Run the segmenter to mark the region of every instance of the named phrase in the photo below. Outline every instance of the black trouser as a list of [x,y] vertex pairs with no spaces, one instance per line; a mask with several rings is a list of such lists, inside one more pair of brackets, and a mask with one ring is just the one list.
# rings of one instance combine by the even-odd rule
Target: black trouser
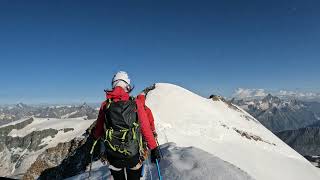
[[[136,170],[131,170],[130,168],[126,168],[127,180],[140,180],[142,168],[140,166],[140,169]],[[123,169],[119,171],[115,171],[110,169],[111,173],[112,177],[113,175],[114,180],[126,180],[125,178],[125,174],[124,169]]]

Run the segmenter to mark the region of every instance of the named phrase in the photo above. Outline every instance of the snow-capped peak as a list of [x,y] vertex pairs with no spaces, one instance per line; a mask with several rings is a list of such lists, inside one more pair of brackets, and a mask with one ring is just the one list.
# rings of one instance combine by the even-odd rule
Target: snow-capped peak
[[20,102],[20,103],[17,104],[16,107],[21,109],[24,108],[29,107],[25,104]]

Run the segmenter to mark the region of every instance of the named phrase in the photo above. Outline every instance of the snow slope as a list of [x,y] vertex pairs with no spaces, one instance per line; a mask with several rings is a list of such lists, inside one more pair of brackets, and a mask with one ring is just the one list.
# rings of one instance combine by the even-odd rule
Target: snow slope
[[246,172],[255,179],[260,180],[282,180],[286,179],[291,180],[299,180],[303,179],[314,180],[320,179],[319,171],[310,163],[278,138],[251,116],[242,110],[235,107],[231,107],[227,104],[221,101],[214,101],[199,96],[183,88],[170,84],[165,84],[161,83],[156,85],[155,90],[149,92],[147,99],[147,103],[154,115],[159,136],[159,143],[174,142],[179,146],[185,147],[192,146],[199,148],[232,164]]
[[[178,147],[173,143],[168,143],[161,146],[162,152],[164,156],[160,163],[161,174],[163,179],[170,180],[209,180],[213,179],[218,180],[253,180],[248,174],[236,167],[229,163],[222,160],[221,159],[201,150],[193,147],[188,147],[184,148]],[[99,162],[93,163],[90,179],[94,180],[103,179],[111,179],[110,172],[106,166]],[[158,176],[156,168],[150,161],[146,161],[144,165],[144,176],[140,179],[147,180],[157,180]],[[89,175],[88,170],[87,172],[68,179],[71,180],[76,180],[87,179]]]
[[[147,104],[153,112],[159,137],[160,144],[164,144],[163,149],[165,157],[160,163],[161,169],[165,179],[227,179],[234,180],[238,179],[277,180],[299,180],[303,179],[312,180],[316,180],[320,179],[320,171],[300,155],[288,146],[247,113],[241,109],[221,101],[215,101],[201,97],[183,88],[170,84],[165,84],[161,83],[156,85],[156,89],[150,91],[147,97]],[[60,131],[53,138],[49,137],[43,139],[43,144],[49,144],[44,148],[35,152],[31,152],[27,151],[20,167],[13,174],[23,173],[31,164],[41,152],[50,147],[56,146],[58,142],[64,142],[69,141],[75,137],[81,135],[91,124],[95,120],[84,120],[83,118],[67,119],[43,119],[35,118],[33,122],[20,130],[15,129],[10,132],[10,136],[24,136],[33,131],[37,131],[49,128],[53,128]],[[110,177],[110,173],[107,168],[97,161],[93,168],[93,179],[105,179]],[[146,172],[145,179],[157,179],[156,171],[154,166],[149,163],[145,167]],[[71,179],[85,179],[88,173],[84,173]],[[74,128],[74,130],[63,132],[63,128]],[[176,145],[166,143],[173,141]],[[6,161],[9,159],[3,158],[2,160]],[[10,151],[16,151],[11,148]],[[20,151],[25,152],[22,148]]]
[[79,134],[83,134],[85,129],[86,129],[92,124],[94,120],[83,120],[86,118],[83,117],[79,118],[62,119],[50,118],[34,118],[34,121],[30,124],[23,128],[18,130],[17,129],[13,129],[8,135],[14,137],[23,137],[30,133],[34,131],[38,131],[50,128],[60,130],[60,129],[69,128],[73,128],[74,130],[69,133],[63,133],[64,136],[59,139],[59,138],[55,137],[54,139],[57,139],[59,143],[62,140],[68,139],[67,141],[72,140],[75,136]]
[[[214,101],[199,96],[189,91],[177,86],[170,84],[157,84],[155,90],[149,92],[147,99],[147,105],[152,109],[155,119],[160,142],[164,157],[160,163],[163,179],[178,180],[192,180],[196,179],[207,180],[215,179],[222,180],[245,180],[249,179],[264,180],[299,180],[303,179],[314,180],[320,179],[320,171],[314,167],[309,162],[283,142],[247,113],[238,107],[229,105],[221,101]],[[110,173],[107,167],[102,165],[99,161],[93,164],[93,170],[91,179],[111,179]],[[144,180],[158,179],[156,169],[150,162],[146,162]],[[69,179],[84,179],[88,177],[88,172],[87,172]],[[166,142],[174,142],[174,144]]]

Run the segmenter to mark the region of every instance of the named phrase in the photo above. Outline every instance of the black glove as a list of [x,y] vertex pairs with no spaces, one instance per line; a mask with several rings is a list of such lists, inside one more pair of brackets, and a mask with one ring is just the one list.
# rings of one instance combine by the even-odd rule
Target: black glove
[[151,150],[151,161],[152,163],[156,163],[156,158],[158,161],[159,162],[160,162],[160,158],[161,159],[159,147],[157,147]]

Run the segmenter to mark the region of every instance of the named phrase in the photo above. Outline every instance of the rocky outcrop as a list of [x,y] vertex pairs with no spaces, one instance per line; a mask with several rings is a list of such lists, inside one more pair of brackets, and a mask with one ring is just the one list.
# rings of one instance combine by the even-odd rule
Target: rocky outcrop
[[[0,152],[6,154],[0,154],[3,156],[8,156],[6,157],[1,157],[3,158],[10,159],[6,162],[8,167],[6,167],[11,169],[11,168],[15,169],[19,168],[21,164],[24,160],[30,151],[31,152],[40,150],[46,146],[47,146],[47,144],[43,144],[42,140],[45,138],[50,136],[53,137],[58,133],[58,130],[52,129],[44,129],[46,130],[38,131],[34,131],[31,133],[23,137],[1,136],[0,137],[0,141],[1,143],[0,148]],[[11,164],[10,166],[9,168],[9,164]]]
[[16,125],[11,125],[0,128],[0,141],[1,145],[0,148],[0,152],[2,152],[3,148],[6,147],[9,149],[16,148],[26,149],[30,151],[36,151],[40,149],[46,145],[40,146],[38,146],[42,143],[42,139],[47,137],[49,136],[54,137],[58,132],[58,130],[54,129],[47,129],[40,131],[34,131],[27,135],[23,137],[19,137],[19,136],[14,137],[7,135],[14,129],[21,129],[25,127],[33,122],[33,118],[30,118],[20,123],[14,124]]
[[[22,122],[12,125],[7,126],[0,128],[1,135],[0,136],[0,148],[1,158],[6,159],[6,167],[1,167],[7,169],[10,175],[11,170],[19,168],[21,164],[25,159],[28,155],[43,149],[48,145],[42,140],[48,137],[54,138],[56,134],[60,131],[66,132],[75,130],[72,128],[66,128],[58,130],[50,128],[39,131],[34,131],[22,137],[18,136],[9,136],[9,133],[14,129],[22,129],[33,122],[33,117]],[[42,164],[40,167],[45,168],[46,166]],[[58,154],[52,154],[56,156]],[[6,172],[1,172],[4,173]],[[7,174],[2,174],[5,175]]]
[[[93,138],[87,137],[89,138],[76,138],[70,141],[65,143],[59,143],[56,147],[50,148],[38,156],[37,160],[33,163],[24,176],[23,179],[34,179],[39,177],[39,179],[64,179],[75,175],[80,173],[84,171],[91,160],[90,156],[90,152],[93,142]],[[98,154],[99,147],[96,147],[94,155]]]
[[223,97],[219,95],[210,95],[209,98],[210,99],[214,101],[221,101],[227,104],[229,108],[230,108],[237,111],[242,112],[242,110],[238,108],[238,107],[231,103],[233,102],[229,101],[228,101]]
[[210,99],[214,100],[212,101],[217,101],[222,100],[220,101],[225,101],[225,100],[222,96],[218,95],[210,95],[209,98]]
[[32,123],[34,119],[32,118],[30,118],[22,122],[12,125],[10,125],[0,128],[0,138],[4,136],[7,136],[12,130],[13,129],[21,129]]
[[269,142],[263,139],[259,136],[243,131],[236,128],[233,128],[234,130],[235,131],[243,137],[244,137],[250,140],[259,141],[275,146],[276,146],[276,144]]
[[[75,129],[71,127],[58,129],[53,129],[51,128],[33,131],[23,136],[18,134],[14,135],[9,135],[12,130],[19,130],[23,129],[34,122],[34,118],[55,118],[63,120],[65,118],[71,118],[86,117],[86,119],[97,119],[98,111],[85,104],[78,106],[62,106],[40,107],[34,107],[23,104],[19,104],[13,107],[0,107],[0,121],[3,122],[3,117],[12,116],[11,121],[30,116],[30,118],[15,124],[4,126],[0,128],[0,159],[5,161],[5,166],[1,166],[2,171],[0,176],[11,176],[18,178],[24,177],[24,179],[34,179],[40,176],[43,179],[61,179],[68,176],[76,174],[84,170],[90,159],[89,153],[88,149],[92,147],[87,143],[87,138],[76,138],[69,142],[59,144],[55,147],[46,149],[48,145],[46,142],[50,143],[50,147],[52,147],[51,141],[55,142],[54,137],[59,133],[67,133]],[[34,158],[38,158],[35,161],[30,168],[26,162],[35,160]],[[20,174],[12,174],[12,172],[16,172],[16,169]],[[25,175],[21,175],[20,172],[26,172]],[[65,167],[70,171],[64,172]]]
[[0,141],[5,143],[4,144],[7,146],[8,149],[15,148],[27,149],[30,151],[36,151],[43,148],[45,146],[47,146],[45,144],[41,146],[40,144],[42,144],[42,140],[47,137],[50,136],[53,138],[58,132],[58,130],[49,128],[51,129],[47,129],[40,131],[34,131],[27,135],[23,137],[11,137],[13,136],[0,137]]
[[43,138],[50,136],[53,137],[58,133],[58,130],[52,129],[44,129],[46,130],[38,131],[34,131],[27,135],[23,137],[2,136],[0,136],[0,142],[10,149],[13,148],[18,148],[31,150],[35,151],[41,149],[42,147],[38,146],[43,142],[41,142]]
[[[208,98],[211,99],[214,101],[221,101],[225,103],[229,108],[239,112],[245,112],[242,110],[232,103],[232,101],[228,101],[224,98],[222,96],[216,95],[212,95]],[[247,120],[250,121],[258,122],[258,121],[249,115],[248,115],[245,113],[244,113],[240,116],[243,117]]]

